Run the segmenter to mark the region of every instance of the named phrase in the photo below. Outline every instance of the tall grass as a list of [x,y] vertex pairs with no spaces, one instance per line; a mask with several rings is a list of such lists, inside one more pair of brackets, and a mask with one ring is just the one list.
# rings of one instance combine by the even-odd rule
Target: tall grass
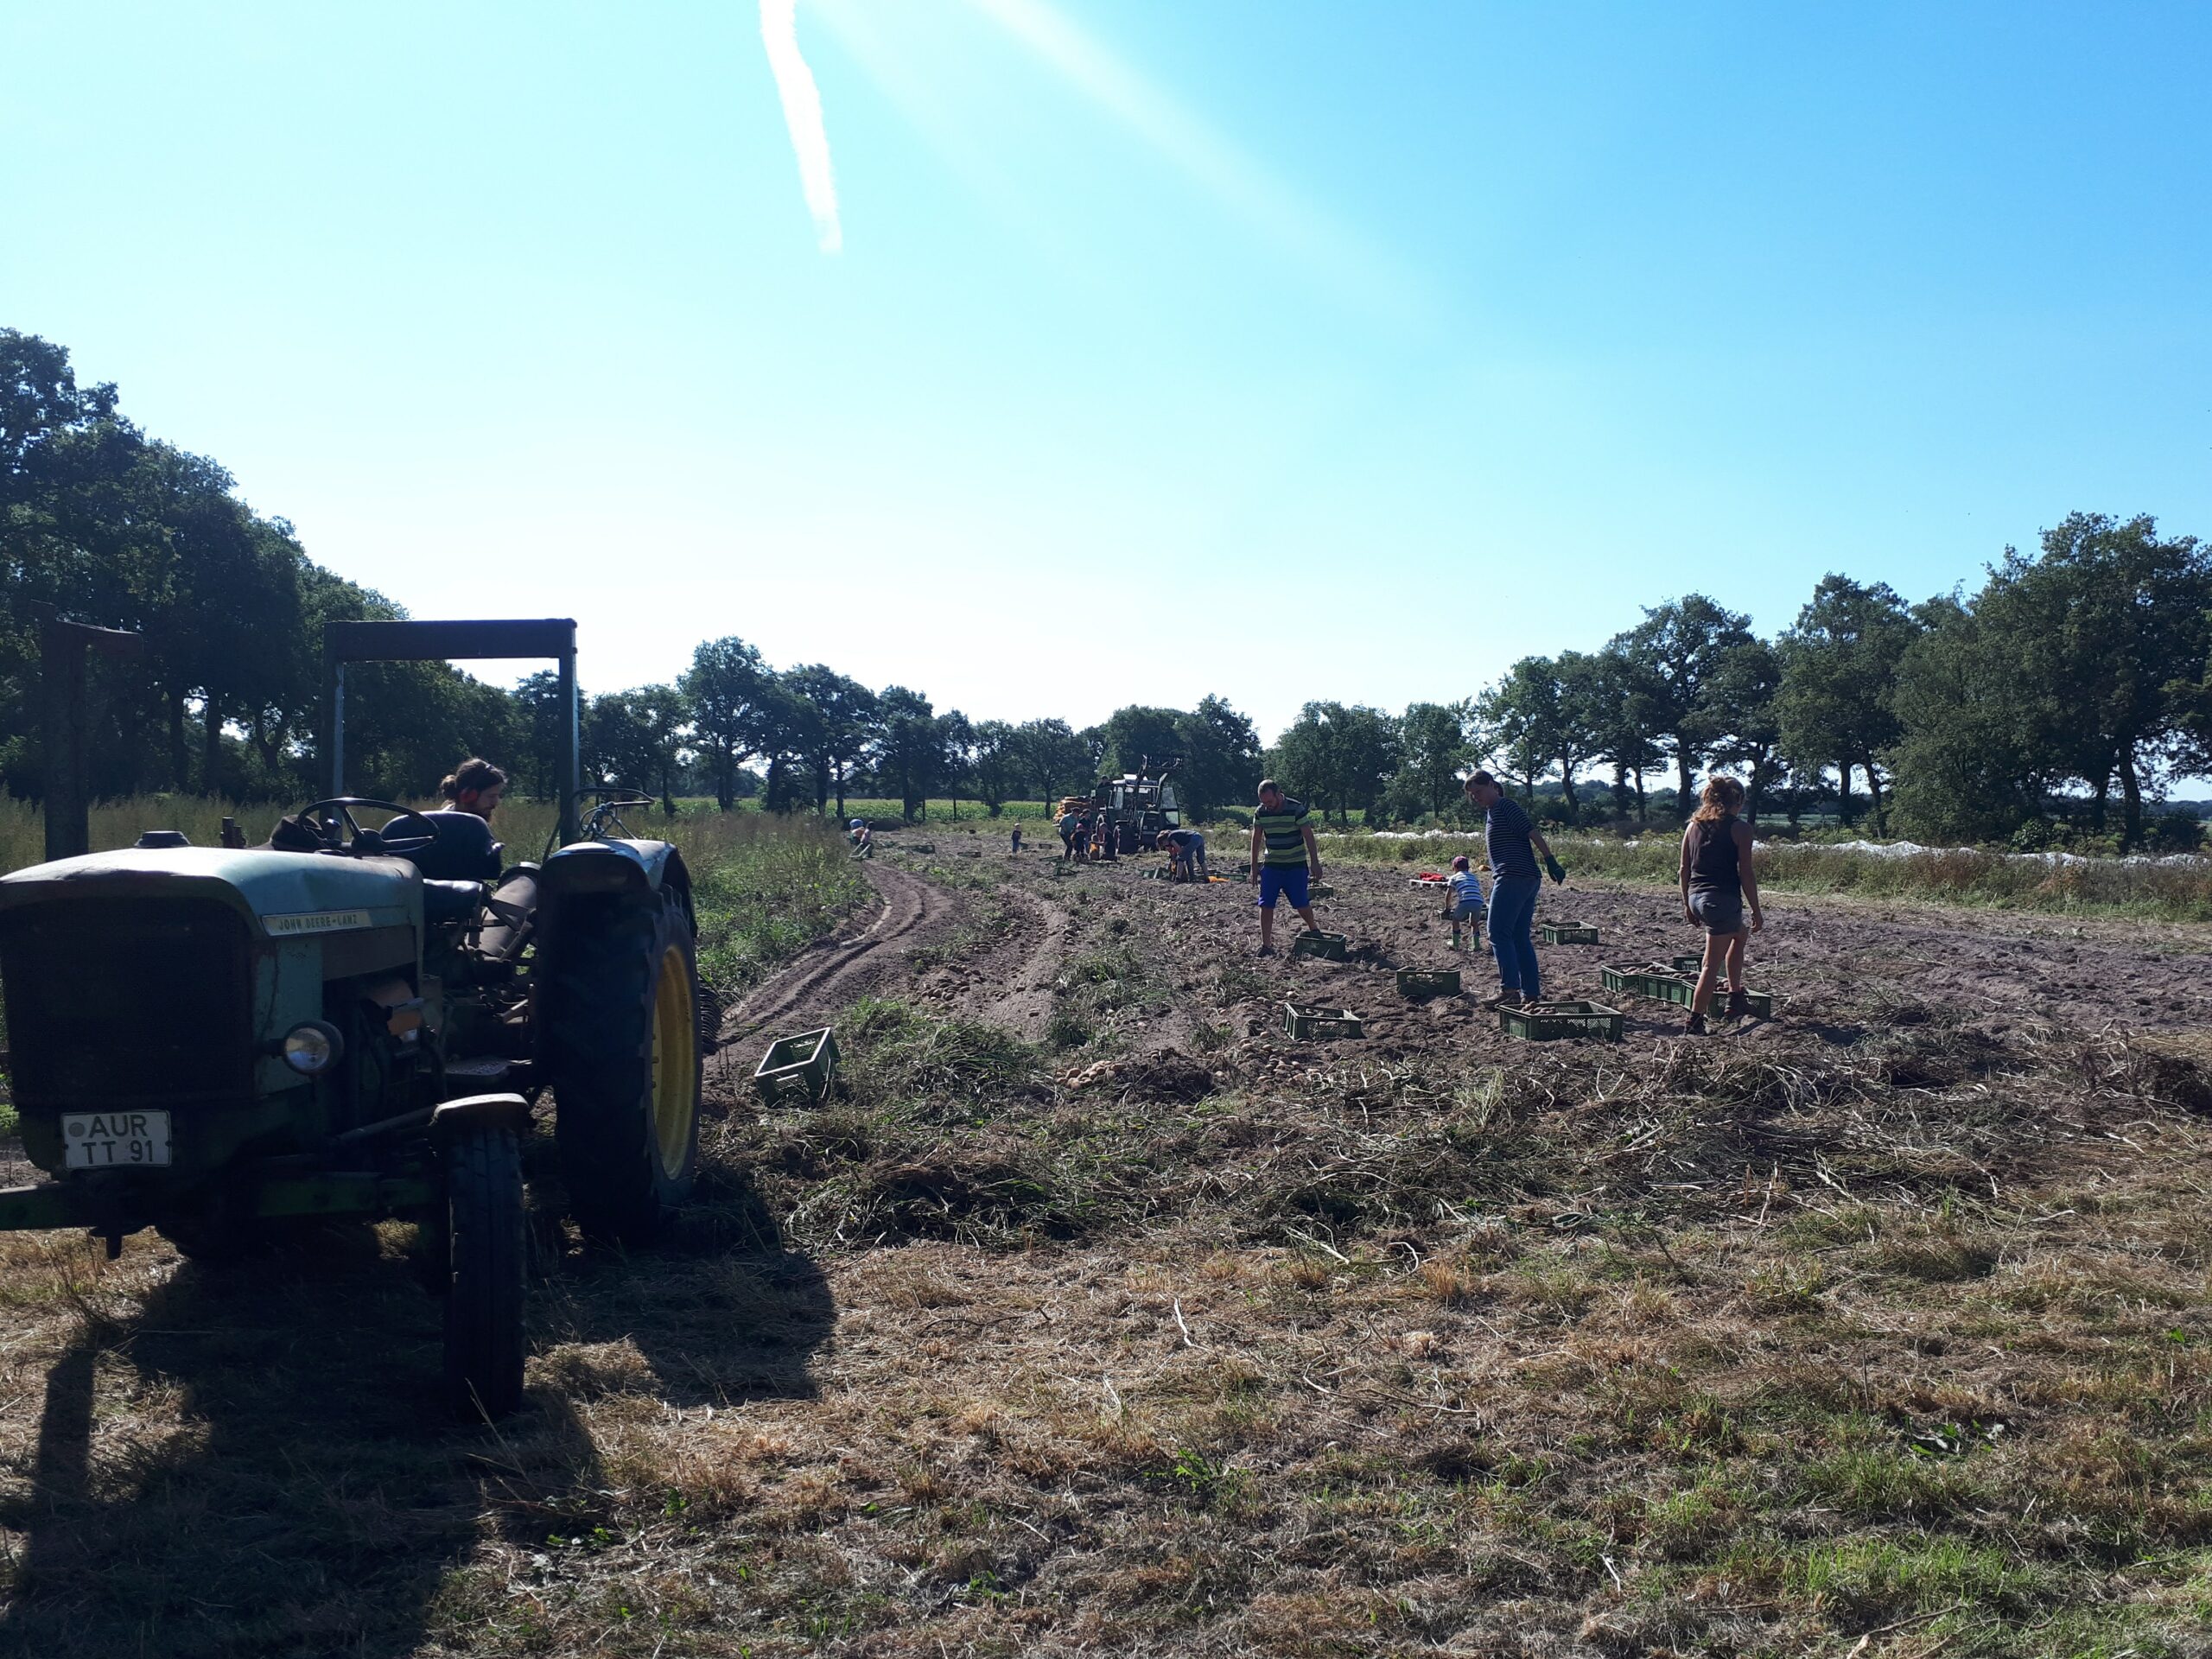
[[[2063,913],[2127,915],[2175,921],[2212,921],[2212,860],[2163,862],[2105,858],[2054,862],[2037,858],[1967,849],[1936,849],[1898,855],[1803,842],[1772,842],[1760,849],[1757,867],[1761,885],[1780,890],[1934,901]],[[1676,878],[1679,844],[1670,834],[1628,841],[1555,834],[1549,842],[1569,873],[1672,887]],[[1325,861],[1444,869],[1456,852],[1482,861],[1483,836],[1478,830],[1461,836],[1408,840],[1355,833],[1324,835],[1319,839]]]

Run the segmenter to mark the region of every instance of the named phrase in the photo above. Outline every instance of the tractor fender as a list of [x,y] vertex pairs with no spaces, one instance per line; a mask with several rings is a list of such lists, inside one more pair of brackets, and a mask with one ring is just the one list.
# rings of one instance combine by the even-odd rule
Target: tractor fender
[[513,1128],[519,1132],[527,1126],[531,1108],[523,1096],[512,1093],[490,1093],[454,1099],[442,1103],[434,1109],[430,1128],[434,1138],[441,1138],[463,1128],[481,1126]]
[[613,838],[575,843],[558,850],[546,860],[538,878],[540,910],[557,912],[568,897],[622,892],[639,896],[674,890],[696,928],[690,876],[680,851],[665,841]]

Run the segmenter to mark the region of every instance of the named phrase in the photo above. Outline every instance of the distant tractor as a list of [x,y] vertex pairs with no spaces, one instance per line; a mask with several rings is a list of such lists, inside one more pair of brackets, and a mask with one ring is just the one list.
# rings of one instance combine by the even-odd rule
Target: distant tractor
[[[556,1139],[570,1211],[588,1236],[632,1244],[652,1236],[694,1182],[705,1028],[690,874],[674,846],[628,836],[618,814],[632,799],[576,790],[573,721],[566,722],[562,832],[541,862],[506,866],[482,818],[346,795],[342,786],[283,818],[267,848],[194,848],[176,831],[149,830],[132,849],[62,859],[0,878],[0,955],[16,1108],[27,1155],[54,1179],[0,1192],[0,1229],[86,1227],[109,1243],[151,1225],[190,1258],[221,1259],[268,1246],[303,1224],[397,1217],[419,1223],[429,1280],[445,1299],[444,1387],[451,1404],[469,1415],[510,1411],[523,1392],[525,1227],[520,1143],[541,1090],[554,1092]],[[388,657],[558,655],[573,689],[574,623],[352,623],[332,644],[338,662]],[[342,766],[342,695],[334,698],[334,772]]]
[[1181,756],[1172,757],[1156,766],[1147,755],[1135,772],[1100,782],[1091,798],[1091,806],[1106,825],[1109,848],[1118,855],[1131,855],[1153,846],[1160,831],[1180,828],[1180,814],[1170,776],[1180,765]]

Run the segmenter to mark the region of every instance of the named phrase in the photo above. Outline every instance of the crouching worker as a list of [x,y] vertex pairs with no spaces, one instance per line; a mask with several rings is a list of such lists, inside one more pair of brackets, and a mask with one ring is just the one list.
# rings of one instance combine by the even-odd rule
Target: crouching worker
[[1445,912],[1452,925],[1451,949],[1462,949],[1462,929],[1465,931],[1469,948],[1479,944],[1485,908],[1479,875],[1472,870],[1469,858],[1465,854],[1454,856],[1448,882],[1449,896]]
[[1175,830],[1158,832],[1156,847],[1171,854],[1171,879],[1182,881],[1203,881],[1208,879],[1205,836],[1195,831]]

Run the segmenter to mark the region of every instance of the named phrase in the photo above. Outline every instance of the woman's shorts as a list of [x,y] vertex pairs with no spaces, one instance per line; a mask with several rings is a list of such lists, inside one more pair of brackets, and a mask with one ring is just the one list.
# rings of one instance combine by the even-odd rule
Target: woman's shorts
[[1694,893],[1689,895],[1689,907],[1692,913],[1710,935],[1730,936],[1744,930],[1744,907],[1740,891],[1732,893],[1713,892]]

